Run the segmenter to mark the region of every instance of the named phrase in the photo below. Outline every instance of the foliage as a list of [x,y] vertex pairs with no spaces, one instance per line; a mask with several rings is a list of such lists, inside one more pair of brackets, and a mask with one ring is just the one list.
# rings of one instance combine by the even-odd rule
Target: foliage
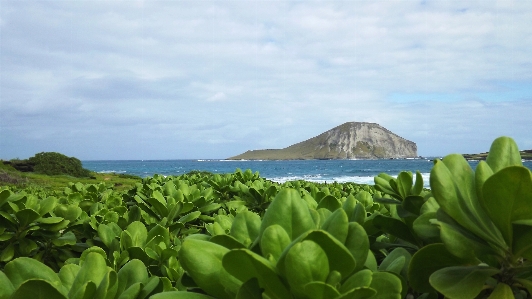
[[90,176],[90,171],[83,168],[80,160],[76,158],[72,157],[68,157],[62,154],[54,152],[44,152],[36,154],[34,157],[28,158],[30,163],[34,164],[34,172],[50,175],[68,175],[76,177],[86,177]]
[[0,187],[0,298],[18,298],[29,295],[44,298],[372,298],[529,298],[532,290],[532,178],[531,171],[523,166],[514,141],[503,136],[494,141],[486,161],[480,163],[474,171],[461,155],[450,155],[435,161],[430,178],[431,189],[423,189],[422,175],[404,171],[395,178],[383,173],[375,177],[375,186],[346,183],[321,184],[302,181],[274,183],[249,170],[225,174],[194,172],[175,177],[157,175],[137,181],[130,188],[121,190],[107,183],[71,183],[60,190],[28,187],[24,189]]

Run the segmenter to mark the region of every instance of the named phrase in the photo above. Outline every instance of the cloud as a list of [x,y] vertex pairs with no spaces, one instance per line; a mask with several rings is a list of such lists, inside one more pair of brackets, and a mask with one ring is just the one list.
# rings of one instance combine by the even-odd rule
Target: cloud
[[223,92],[217,92],[217,93],[207,99],[207,101],[212,102],[224,101],[227,97],[225,93]]
[[253,148],[279,148],[307,139],[346,121],[377,122],[394,132],[417,143],[421,155],[442,155],[452,151],[474,152],[482,150],[499,134],[513,135],[521,148],[532,148],[528,130],[531,125],[532,61],[528,52],[532,46],[532,3],[528,1],[466,2],[430,1],[308,1],[236,1],[223,3],[215,1],[139,1],[77,2],[3,1],[0,16],[1,43],[0,48],[0,158],[26,157],[45,150],[61,151],[83,159],[154,158],[225,158]]

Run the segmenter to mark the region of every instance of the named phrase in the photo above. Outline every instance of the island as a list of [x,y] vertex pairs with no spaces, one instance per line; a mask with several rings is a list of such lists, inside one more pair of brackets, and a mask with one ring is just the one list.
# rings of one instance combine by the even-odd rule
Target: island
[[233,157],[227,158],[227,160],[300,160],[323,159],[394,159],[417,158],[417,144],[403,138],[376,123],[360,122],[347,122],[307,140],[292,145],[282,149],[273,149],[251,150]]

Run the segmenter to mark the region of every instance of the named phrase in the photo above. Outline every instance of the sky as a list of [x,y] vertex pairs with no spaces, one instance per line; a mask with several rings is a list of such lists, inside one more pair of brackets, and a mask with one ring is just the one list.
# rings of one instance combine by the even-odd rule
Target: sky
[[505,135],[514,138],[520,149],[532,149],[532,1],[414,1],[410,0],[334,1],[223,1],[196,0],[190,1],[0,1],[0,159],[28,158],[40,152],[58,152],[84,160],[226,158],[252,149],[281,148],[308,139],[339,125],[352,121],[377,123],[400,136],[416,143],[420,156],[440,156],[452,153],[486,153],[495,138]]

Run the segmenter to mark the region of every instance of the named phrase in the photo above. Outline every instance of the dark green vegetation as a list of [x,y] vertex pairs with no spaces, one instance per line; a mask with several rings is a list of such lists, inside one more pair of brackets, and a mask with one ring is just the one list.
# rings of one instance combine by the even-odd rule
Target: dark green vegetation
[[396,158],[412,158],[417,157],[417,147],[415,143],[402,138],[379,125],[374,123],[352,122],[348,122],[336,127],[317,136],[282,149],[251,150],[228,159],[237,160],[241,159],[248,160],[287,160],[328,159],[373,159]]
[[[8,187],[12,190],[35,189],[43,189],[49,191],[61,191],[73,181],[79,182],[85,184],[91,184],[104,183],[119,191],[132,189],[136,183],[141,181],[140,177],[121,174],[104,174],[91,172],[82,168],[81,163],[77,158],[70,158],[58,153],[41,153],[27,160],[20,160],[16,159],[8,161],[4,161],[0,160],[0,186]],[[83,177],[77,177],[73,174],[83,174]]]
[[[465,154],[462,156],[468,160],[486,160],[488,153],[482,153],[478,154]],[[521,158],[527,160],[532,160],[532,150],[524,150],[520,151]]]
[[49,175],[67,175],[75,177],[90,177],[90,171],[83,168],[80,160],[73,157],[68,157],[62,154],[54,152],[43,152],[35,155],[27,160],[13,160],[5,163],[9,164],[17,170],[24,172],[32,172]]
[[33,188],[21,191],[0,190],[0,298],[19,298],[33,296],[37,298],[252,298],[465,298],[530,298],[532,288],[532,172],[523,166],[516,145],[510,138],[503,137],[494,141],[487,158],[473,171],[462,155],[450,155],[435,161],[430,178],[431,190],[424,190],[420,173],[401,172],[396,179],[385,174],[375,177],[375,187],[350,183],[319,184],[301,181],[279,184],[271,182],[248,170],[222,175],[197,172],[175,177],[156,176],[144,179],[129,190],[118,191],[105,184],[72,184],[60,191],[51,192]]

